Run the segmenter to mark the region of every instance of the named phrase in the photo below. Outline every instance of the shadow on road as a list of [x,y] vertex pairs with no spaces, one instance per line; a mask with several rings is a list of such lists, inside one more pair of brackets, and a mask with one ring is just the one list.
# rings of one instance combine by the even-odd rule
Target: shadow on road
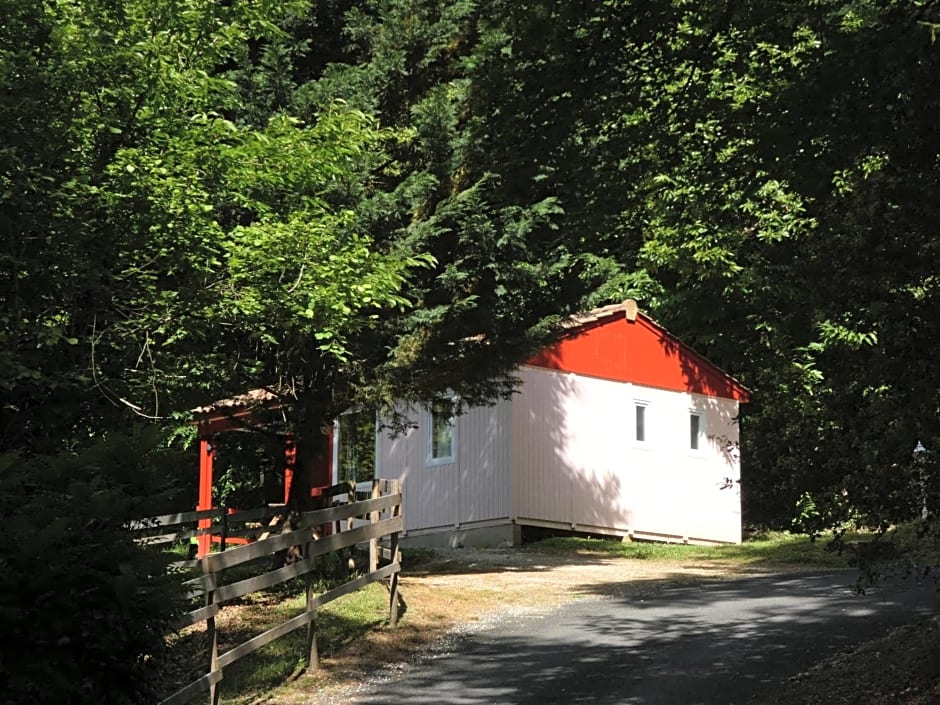
[[732,705],[766,693],[783,679],[802,671],[826,655],[855,642],[879,636],[892,627],[937,612],[938,602],[934,584],[896,583],[883,585],[863,596],[853,593],[853,572],[790,576],[773,576],[650,589],[645,597],[642,583],[632,593],[611,597],[613,586],[584,586],[583,592],[597,595],[541,616],[522,617],[466,637],[451,651],[408,666],[401,677],[384,680],[355,702],[387,705],[423,703],[474,705],[505,703],[536,704]]

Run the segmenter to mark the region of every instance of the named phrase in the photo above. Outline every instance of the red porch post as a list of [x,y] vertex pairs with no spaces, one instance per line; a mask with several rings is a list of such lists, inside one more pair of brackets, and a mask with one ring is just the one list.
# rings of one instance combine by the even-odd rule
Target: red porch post
[[[199,496],[196,511],[212,509],[213,463],[214,449],[210,440],[203,438],[200,442],[200,465]],[[207,533],[198,537],[198,558],[210,553],[211,535]],[[198,521],[198,529],[207,529],[211,527],[212,519],[206,518]]]
[[284,492],[283,496],[285,505],[288,503],[293,476],[296,465],[297,451],[296,446],[292,438],[288,437],[284,443],[284,459],[285,463],[284,474]]

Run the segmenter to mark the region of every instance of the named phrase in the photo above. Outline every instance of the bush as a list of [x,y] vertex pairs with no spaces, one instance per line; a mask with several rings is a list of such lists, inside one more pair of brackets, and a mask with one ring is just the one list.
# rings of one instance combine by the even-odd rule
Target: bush
[[156,513],[152,510],[166,499],[166,489],[159,482],[162,460],[152,436],[145,434],[132,438],[111,438],[78,455],[25,458],[10,454],[0,455],[0,514],[3,518],[4,550],[0,557],[0,632],[5,636],[0,649],[0,703],[22,705],[53,703],[71,705],[152,702],[155,682],[154,660],[163,647],[165,631],[182,606],[178,579],[168,569],[169,556],[137,544],[125,527],[128,520]]

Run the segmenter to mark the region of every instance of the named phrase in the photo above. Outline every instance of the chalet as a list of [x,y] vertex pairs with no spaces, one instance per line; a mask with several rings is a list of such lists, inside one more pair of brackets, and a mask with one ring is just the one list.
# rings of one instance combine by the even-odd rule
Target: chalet
[[519,393],[492,406],[472,408],[454,419],[445,402],[410,411],[416,427],[400,435],[375,433],[375,477],[403,480],[404,542],[414,545],[490,545],[519,543],[525,526],[641,539],[696,543],[735,543],[741,541],[740,476],[737,418],[740,404],[748,400],[749,390],[666,331],[630,301],[600,308],[572,320],[562,339],[518,368]]

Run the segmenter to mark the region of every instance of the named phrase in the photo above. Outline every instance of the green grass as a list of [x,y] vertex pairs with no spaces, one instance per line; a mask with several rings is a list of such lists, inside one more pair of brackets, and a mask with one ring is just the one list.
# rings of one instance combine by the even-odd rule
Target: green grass
[[727,561],[739,564],[758,565],[799,565],[840,568],[848,565],[847,557],[829,549],[827,540],[821,539],[811,542],[809,538],[782,532],[764,534],[737,545],[696,546],[692,545],[645,542],[624,542],[606,539],[574,537],[554,537],[528,545],[523,549],[535,552],[560,552],[585,551],[632,559],[683,561]]
[[[305,669],[307,652],[306,630],[301,628],[269,644],[225,669],[221,689],[221,702],[236,705],[252,702],[273,688],[285,683]],[[317,644],[320,657],[328,657],[338,650],[385,623],[388,618],[388,592],[382,585],[374,583],[359,591],[331,602],[319,610],[317,622]],[[303,591],[269,607],[268,629],[304,611],[305,602]]]

